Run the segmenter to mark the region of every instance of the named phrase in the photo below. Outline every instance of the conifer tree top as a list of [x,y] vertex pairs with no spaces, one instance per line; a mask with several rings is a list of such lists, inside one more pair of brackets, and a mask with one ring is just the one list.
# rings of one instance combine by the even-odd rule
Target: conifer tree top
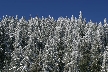
[[82,12],[80,11],[79,19],[82,19]]

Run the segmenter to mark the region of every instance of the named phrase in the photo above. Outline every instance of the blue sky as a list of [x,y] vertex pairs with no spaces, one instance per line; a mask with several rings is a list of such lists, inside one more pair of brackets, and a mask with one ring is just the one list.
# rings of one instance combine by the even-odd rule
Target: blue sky
[[3,15],[7,15],[12,16],[18,15],[20,19],[22,17],[20,16],[25,16],[26,19],[28,19],[30,14],[33,16],[31,17],[35,17],[37,14],[40,18],[42,16],[47,17],[49,15],[53,16],[56,19],[61,16],[66,17],[64,16],[68,16],[70,19],[71,15],[73,15],[78,18],[79,12],[80,11],[82,11],[83,15],[83,17],[87,19],[87,21],[91,19],[94,22],[98,22],[102,21],[103,23],[103,19],[106,18],[108,19],[108,0],[0,0],[0,17],[1,19]]

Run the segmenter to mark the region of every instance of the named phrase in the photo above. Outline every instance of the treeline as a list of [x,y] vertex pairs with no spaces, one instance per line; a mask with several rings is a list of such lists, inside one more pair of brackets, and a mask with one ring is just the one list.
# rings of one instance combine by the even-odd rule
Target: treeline
[[35,18],[30,17],[30,18],[31,19],[27,20],[22,16],[21,20],[20,18],[19,20],[17,14],[15,18],[11,16],[3,16],[2,20],[0,22],[0,71],[5,72],[107,72],[108,70],[108,57],[107,59],[108,53],[108,26],[106,18],[104,20],[104,25],[100,22],[99,24],[95,23],[94,24],[91,20],[88,22],[86,22],[85,17],[84,19],[80,10],[79,18],[78,19],[72,15],[72,17],[71,18],[65,17],[66,18],[60,17],[56,20],[52,17],[50,15],[46,18],[45,19],[42,15],[42,19],[36,16]]

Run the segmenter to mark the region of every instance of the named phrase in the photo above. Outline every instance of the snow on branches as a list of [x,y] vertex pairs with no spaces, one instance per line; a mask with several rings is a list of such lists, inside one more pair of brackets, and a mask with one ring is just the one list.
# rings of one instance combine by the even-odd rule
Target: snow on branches
[[95,23],[94,24],[91,20],[88,22],[86,22],[86,19],[82,17],[82,13],[80,10],[79,18],[77,18],[72,15],[71,19],[66,16],[66,18],[60,17],[59,16],[58,20],[54,20],[54,18],[49,15],[48,18],[43,18],[45,17],[40,18],[37,16],[34,18],[31,17],[31,15],[30,15],[30,19],[28,20],[25,19],[23,15],[21,19],[18,19],[18,15],[17,14],[15,18],[10,16],[3,16],[2,20],[0,22],[0,71],[7,72],[107,72],[108,70],[108,55],[107,57],[108,51],[108,26],[106,18],[104,20],[104,25],[100,22],[99,24]]

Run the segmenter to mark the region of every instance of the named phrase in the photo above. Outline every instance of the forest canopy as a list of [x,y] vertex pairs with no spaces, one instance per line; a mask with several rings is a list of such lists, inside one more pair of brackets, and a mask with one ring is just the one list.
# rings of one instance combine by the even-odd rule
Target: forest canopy
[[108,72],[108,26],[106,18],[104,20],[104,24],[100,23],[94,23],[90,20],[89,22],[86,22],[86,19],[82,17],[82,13],[80,10],[79,18],[77,18],[72,15],[72,17],[71,18],[65,17],[66,18],[60,17],[56,20],[52,17],[49,15],[46,19],[42,16],[40,19],[37,15],[35,18],[30,17],[30,18],[31,19],[27,20],[22,16],[20,20],[16,14],[16,17],[8,16],[3,16],[2,20],[0,22],[0,71],[3,72]]

